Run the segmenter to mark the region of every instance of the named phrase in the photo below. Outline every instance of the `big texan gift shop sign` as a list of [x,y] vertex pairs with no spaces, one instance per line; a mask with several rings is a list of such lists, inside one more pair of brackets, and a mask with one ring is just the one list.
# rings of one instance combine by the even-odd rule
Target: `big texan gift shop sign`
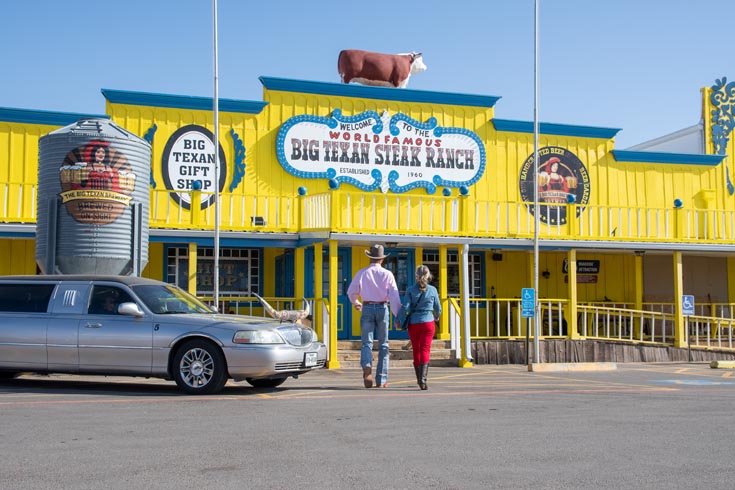
[[338,187],[340,183],[347,183],[367,191],[378,190],[399,193],[423,186],[431,194],[439,187],[465,187],[476,183],[484,172],[486,156],[483,143],[475,133],[462,128],[440,127],[433,117],[422,123],[400,113],[390,116],[387,112],[380,116],[376,111],[367,111],[354,116],[344,117],[338,108],[328,117],[301,115],[290,118],[279,129],[276,148],[278,160],[284,169],[293,175],[303,178],[329,179],[331,187]]

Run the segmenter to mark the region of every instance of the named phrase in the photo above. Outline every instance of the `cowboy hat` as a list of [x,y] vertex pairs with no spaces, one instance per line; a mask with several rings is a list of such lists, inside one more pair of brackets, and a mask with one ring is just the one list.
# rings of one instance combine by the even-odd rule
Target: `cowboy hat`
[[370,250],[365,250],[365,254],[372,259],[382,259],[390,255],[389,253],[387,254],[384,253],[384,247],[379,244],[375,244],[371,246]]

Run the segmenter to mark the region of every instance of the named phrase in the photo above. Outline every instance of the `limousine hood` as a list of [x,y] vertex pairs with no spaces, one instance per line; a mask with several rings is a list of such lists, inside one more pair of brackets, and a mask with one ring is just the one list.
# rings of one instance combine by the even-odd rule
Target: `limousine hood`
[[269,318],[239,315],[215,314],[198,313],[192,314],[173,314],[160,315],[162,321],[171,321],[175,319],[176,323],[183,323],[205,327],[216,327],[233,329],[234,330],[246,327],[265,328],[277,328],[285,324],[285,322],[279,322]]

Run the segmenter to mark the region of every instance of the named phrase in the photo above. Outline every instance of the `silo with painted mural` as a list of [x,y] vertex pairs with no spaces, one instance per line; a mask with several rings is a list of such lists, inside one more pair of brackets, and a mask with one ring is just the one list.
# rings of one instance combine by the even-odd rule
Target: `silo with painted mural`
[[86,118],[39,138],[38,216],[37,220],[36,261],[42,272],[48,274],[107,274],[140,275],[148,260],[149,193],[147,185],[150,173],[151,147],[149,143],[106,118]]

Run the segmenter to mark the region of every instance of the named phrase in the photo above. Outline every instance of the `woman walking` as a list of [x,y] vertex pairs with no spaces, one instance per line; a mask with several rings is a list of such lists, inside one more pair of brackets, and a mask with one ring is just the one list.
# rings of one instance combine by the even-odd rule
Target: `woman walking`
[[398,315],[401,320],[408,315],[408,331],[413,349],[413,360],[417,382],[421,390],[426,390],[431,346],[435,331],[435,322],[439,320],[442,311],[437,289],[428,283],[433,279],[428,267],[421,264],[416,270],[416,283],[407,289],[402,304],[403,313]]

